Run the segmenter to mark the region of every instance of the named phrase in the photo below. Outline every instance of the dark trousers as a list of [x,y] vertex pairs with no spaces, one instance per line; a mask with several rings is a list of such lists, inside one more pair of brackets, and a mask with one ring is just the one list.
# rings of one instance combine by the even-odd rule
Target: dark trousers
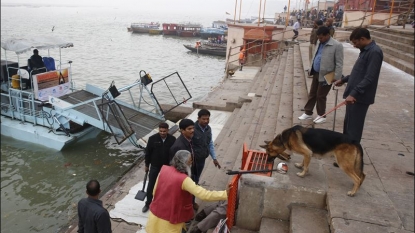
[[298,37],[298,30],[293,30],[294,34],[295,35],[291,38],[294,39]]
[[312,82],[309,94],[308,95],[308,100],[304,108],[306,114],[308,115],[312,115],[313,113],[314,106],[316,105],[317,114],[320,116],[324,115],[326,110],[326,105],[327,95],[331,89],[331,85],[321,85],[318,80],[319,73],[314,73]]
[[150,166],[150,168],[148,178],[148,182],[146,194],[146,204],[148,207],[151,203],[153,198],[153,192],[156,180],[161,169],[161,168]]
[[195,169],[193,169],[192,179],[196,184],[199,184],[199,181],[200,177],[205,165],[205,159],[197,159],[194,165],[195,167]]
[[344,121],[343,134],[345,134],[349,136],[353,141],[360,143],[362,136],[364,125],[365,119],[369,106],[368,104],[354,103],[356,104],[352,104],[346,105],[346,111]]
[[[194,182],[198,185],[199,184],[199,180],[201,175],[204,168],[205,163],[205,159],[203,159],[197,158],[195,162],[192,170],[192,174],[191,177]],[[195,203],[195,196],[193,196],[193,203]]]

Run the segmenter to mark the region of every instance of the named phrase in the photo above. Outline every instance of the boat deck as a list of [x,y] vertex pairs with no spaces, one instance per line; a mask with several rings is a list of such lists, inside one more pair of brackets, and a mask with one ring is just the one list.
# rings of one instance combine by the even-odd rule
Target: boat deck
[[[132,108],[120,104],[120,106],[128,122],[131,126],[135,133],[137,139],[143,137],[152,131],[161,121],[160,119],[150,116]],[[96,95],[84,90],[80,90],[60,97],[58,98],[72,104],[79,104],[93,99],[98,97],[100,97]],[[98,115],[97,109],[95,108],[94,102],[90,102],[76,107],[73,109],[98,120],[100,119]],[[118,124],[116,120],[116,116],[113,115],[111,111],[107,114],[107,108],[105,108],[104,113],[105,115],[108,114],[108,122],[111,127],[118,127]],[[104,130],[102,125],[93,125],[96,127]],[[97,104],[105,103],[99,100],[95,102]]]

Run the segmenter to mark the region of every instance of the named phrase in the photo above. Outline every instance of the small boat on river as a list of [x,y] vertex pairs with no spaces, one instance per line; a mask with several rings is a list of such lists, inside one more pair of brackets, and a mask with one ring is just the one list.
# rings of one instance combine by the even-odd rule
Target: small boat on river
[[197,47],[190,45],[183,45],[184,47],[193,52],[195,52],[201,54],[215,55],[218,56],[226,57],[226,48],[216,47],[203,46]]

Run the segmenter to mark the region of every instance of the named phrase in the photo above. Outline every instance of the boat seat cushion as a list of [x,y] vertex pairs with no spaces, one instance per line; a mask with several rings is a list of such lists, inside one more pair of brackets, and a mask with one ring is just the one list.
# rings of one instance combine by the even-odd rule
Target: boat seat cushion
[[43,61],[45,66],[47,70],[47,71],[51,71],[56,70],[55,65],[55,63],[54,58],[50,57],[43,57]]

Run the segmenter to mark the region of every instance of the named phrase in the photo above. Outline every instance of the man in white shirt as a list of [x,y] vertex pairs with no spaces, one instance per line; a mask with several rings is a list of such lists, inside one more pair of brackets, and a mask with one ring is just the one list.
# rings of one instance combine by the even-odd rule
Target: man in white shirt
[[293,28],[294,36],[292,37],[292,41],[294,41],[298,36],[298,29],[300,29],[300,19],[298,19],[297,22],[294,23]]

